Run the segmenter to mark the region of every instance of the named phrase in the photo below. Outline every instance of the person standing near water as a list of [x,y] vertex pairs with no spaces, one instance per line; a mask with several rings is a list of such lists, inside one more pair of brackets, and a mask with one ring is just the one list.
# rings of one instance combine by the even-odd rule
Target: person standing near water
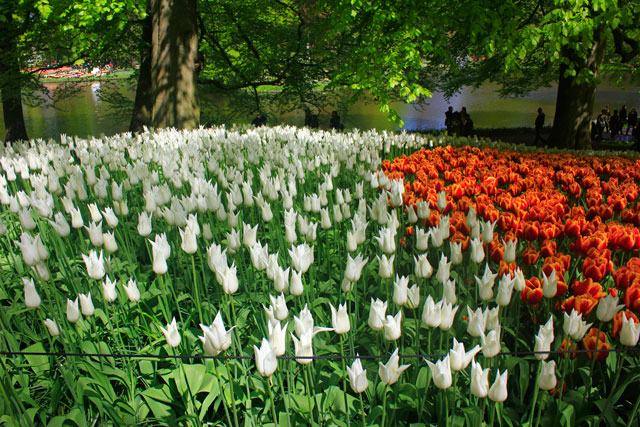
[[447,135],[450,136],[453,134],[452,124],[453,112],[453,107],[449,106],[447,111],[445,113],[445,121],[444,123],[447,130]]
[[634,129],[636,126],[638,122],[638,114],[635,108],[631,108],[627,118],[628,126],[626,130],[626,135],[629,135],[630,131],[633,134]]
[[535,122],[535,134],[534,145],[537,146],[539,141],[543,142],[544,144],[545,140],[544,140],[541,135],[545,120],[545,115],[541,107],[540,106],[537,110],[537,116]]
[[619,112],[620,126],[619,124],[620,134],[623,134],[622,130],[627,122],[627,118],[628,114],[626,105],[623,105],[620,110]]
[[333,129],[340,131],[344,130],[344,124],[341,123],[340,117],[337,112],[338,111],[332,111],[329,124],[330,128]]

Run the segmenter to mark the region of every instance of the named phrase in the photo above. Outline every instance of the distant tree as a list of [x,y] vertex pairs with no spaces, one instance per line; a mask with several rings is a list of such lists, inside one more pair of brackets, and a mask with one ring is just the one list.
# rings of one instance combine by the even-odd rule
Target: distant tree
[[595,92],[602,71],[639,75],[640,37],[640,2],[631,0],[482,0],[385,2],[381,0],[326,0],[322,3],[327,11],[332,10],[331,21],[334,28],[332,40],[342,40],[349,49],[344,58],[344,68],[332,78],[335,84],[346,83],[355,89],[369,91],[387,109],[390,95],[397,94],[409,102],[434,89],[443,89],[449,96],[465,85],[478,86],[488,80],[501,84],[503,94],[525,94],[542,86],[558,85],[556,110],[550,142],[559,147],[587,148],[591,146],[589,128]]
[[140,18],[144,11],[140,11],[135,0],[100,0],[89,2],[62,0],[0,0],[0,52],[0,96],[3,108],[3,115],[6,131],[5,140],[9,142],[28,138],[22,110],[23,89],[32,90],[38,82],[38,71],[72,65],[82,59],[110,57],[114,59],[128,52],[135,20]]
[[[590,121],[593,116],[595,91],[603,73],[607,73],[616,80],[623,76],[638,75],[640,62],[640,21],[636,18],[640,12],[640,2],[627,0],[566,0],[562,2],[547,0],[511,1],[468,1],[452,3],[457,19],[444,28],[451,36],[450,46],[453,55],[460,59],[458,63],[437,71],[439,82],[448,94],[456,91],[463,85],[479,85],[488,80],[500,83],[503,94],[525,94],[540,87],[557,84],[557,100],[552,131],[549,141],[552,146],[572,148],[590,148]],[[432,77],[435,70],[429,70]]]

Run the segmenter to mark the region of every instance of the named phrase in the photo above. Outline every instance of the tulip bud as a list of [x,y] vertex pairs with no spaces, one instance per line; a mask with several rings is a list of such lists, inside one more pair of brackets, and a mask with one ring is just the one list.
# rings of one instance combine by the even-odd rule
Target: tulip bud
[[107,276],[105,281],[102,284],[103,291],[103,295],[106,301],[108,302],[112,302],[116,300],[117,298],[116,286],[117,280],[112,282],[108,276]]
[[403,371],[410,367],[410,365],[405,365],[399,366],[399,358],[398,354],[399,350],[397,347],[386,364],[379,362],[379,374],[381,381],[385,384],[391,385],[397,382],[400,376]]
[[104,239],[102,229],[102,223],[101,221],[97,223],[93,222],[88,226],[90,227],[85,227],[89,234],[90,240],[92,245],[96,247],[102,246]]
[[508,372],[506,369],[501,375],[498,368],[495,380],[493,384],[490,388],[488,394],[489,399],[495,402],[502,402],[506,400],[508,394],[507,391],[507,378]]
[[166,261],[170,255],[171,249],[166,237],[165,233],[159,234],[161,235],[156,235],[154,241],[149,240],[149,242],[152,246],[153,266],[153,271],[159,275],[167,273],[168,267]]
[[538,385],[540,389],[545,390],[551,390],[555,388],[557,384],[557,379],[555,373],[555,361],[546,362],[541,360],[542,366],[538,379]]
[[95,309],[91,299],[91,295],[90,291],[87,295],[81,294],[78,295],[80,302],[81,311],[84,316],[88,317],[94,314]]
[[435,364],[428,360],[427,359],[427,363],[431,370],[432,376],[434,383],[438,388],[443,389],[448,389],[452,384],[452,378],[449,354],[442,360],[440,360]]
[[480,346],[476,345],[473,349],[468,352],[465,352],[465,348],[463,343],[457,341],[454,336],[454,341],[453,348],[449,351],[450,362],[450,366],[453,371],[458,371],[466,368],[471,361],[477,353],[481,350]]
[[620,334],[620,341],[623,345],[632,347],[636,345],[640,338],[640,323],[636,324],[633,318],[622,315],[622,326]]
[[420,289],[418,285],[414,284],[408,289],[407,296],[407,301],[406,306],[411,309],[415,309],[419,306],[420,302]]
[[441,330],[445,331],[449,330],[452,326],[456,313],[460,306],[452,307],[452,304],[442,301],[441,320],[439,327]]
[[171,323],[167,324],[167,328],[160,327],[160,328],[164,335],[169,346],[174,348],[178,346],[181,341],[181,337],[178,331],[175,316]]
[[55,320],[53,320],[48,318],[44,320],[44,323],[48,330],[51,336],[54,337],[59,335],[59,330]]
[[258,224],[253,227],[243,222],[243,244],[249,248],[253,247],[256,243],[257,232]]
[[179,233],[181,237],[182,242],[181,247],[184,252],[188,254],[194,254],[197,250],[197,240],[195,230],[191,227],[187,226],[184,231],[179,227]]
[[140,236],[145,237],[151,233],[152,229],[152,220],[153,214],[150,215],[145,212],[141,212],[139,215],[137,231]]
[[78,298],[77,298],[73,301],[69,299],[67,301],[67,309],[66,313],[68,321],[72,323],[73,323],[77,322],[80,318],[80,312],[78,302]]
[[618,305],[618,296],[615,297],[608,293],[604,298],[600,299],[597,306],[597,318],[604,323],[611,321],[618,311],[624,307],[624,305]]
[[496,329],[491,331],[486,335],[483,333],[481,337],[483,354],[486,358],[490,358],[495,356],[499,353],[501,349],[501,345],[500,338],[501,328],[499,327]]
[[436,274],[437,280],[442,284],[446,283],[450,276],[450,271],[451,263],[448,261],[446,256],[442,253],[439,263],[438,270]]
[[365,391],[368,387],[368,381],[366,375],[366,370],[363,370],[361,362],[359,358],[357,358],[350,367],[348,366],[346,367],[350,381],[350,385],[352,389],[355,393],[361,393]]
[[382,257],[376,256],[378,260],[379,264],[379,276],[382,278],[392,278],[394,269],[393,265],[395,257],[395,253],[387,258],[387,254],[383,254]]
[[489,367],[483,370],[480,363],[476,363],[474,359],[472,362],[471,383],[471,393],[475,396],[479,398],[483,398],[487,396],[489,387],[489,382],[488,378],[489,374]]
[[399,311],[395,316],[387,315],[384,324],[384,335],[385,339],[390,341],[394,341],[400,338],[402,332],[401,327],[402,315],[402,311]]
[[443,298],[447,303],[454,304],[457,302],[456,291],[456,284],[455,279],[450,279],[444,284],[443,293]]
[[346,303],[338,306],[338,311],[331,303],[330,306],[332,317],[332,326],[337,334],[344,334],[350,331],[350,320],[347,312],[347,308]]
[[89,276],[93,279],[100,280],[104,277],[105,271],[103,255],[101,250],[99,258],[97,254],[94,250],[90,250],[89,256],[82,254],[83,259]]
[[414,260],[415,268],[414,267],[416,277],[421,278],[429,278],[433,273],[433,269],[428,260],[426,253],[420,255],[417,257],[414,256]]
[[507,263],[511,263],[515,261],[516,257],[517,239],[516,239],[506,242],[503,240],[504,249],[505,248],[503,256],[503,260]]
[[109,253],[114,253],[118,248],[117,244],[115,240],[115,237],[113,232],[105,232],[103,235],[103,241],[105,250]]
[[471,260],[475,263],[481,263],[484,259],[485,253],[484,255],[484,250],[482,246],[482,242],[479,239],[475,238],[471,240]]
[[135,280],[132,278],[130,278],[127,284],[128,285],[123,285],[124,288],[130,301],[135,303],[139,301],[141,296]]
[[409,278],[404,276],[400,277],[397,275],[394,283],[394,287],[393,300],[395,304],[399,306],[403,306],[406,304],[408,297],[408,290]]
[[378,331],[383,329],[384,325],[387,307],[387,302],[376,299],[375,301],[371,297],[371,306],[368,321],[368,325],[374,330]]
[[41,299],[36,290],[35,285],[33,279],[22,278],[23,283],[24,287],[24,291],[25,305],[29,308],[35,308],[39,307],[41,303]]
[[72,228],[77,229],[81,229],[84,225],[84,224],[81,213],[79,209],[80,208],[71,208],[70,212],[69,212],[71,216],[71,224]]
[[461,264],[463,260],[462,247],[462,242],[455,242],[450,241],[450,245],[451,263],[453,265],[457,265]]
[[431,327],[439,327],[441,320],[441,314],[443,301],[441,301],[436,304],[430,294],[425,302],[423,310],[422,318],[422,322]]
[[486,327],[487,315],[486,317],[487,312],[483,312],[482,308],[478,307],[475,311],[472,311],[468,305],[467,308],[469,321],[467,329],[467,333],[473,337],[479,337],[483,336]]

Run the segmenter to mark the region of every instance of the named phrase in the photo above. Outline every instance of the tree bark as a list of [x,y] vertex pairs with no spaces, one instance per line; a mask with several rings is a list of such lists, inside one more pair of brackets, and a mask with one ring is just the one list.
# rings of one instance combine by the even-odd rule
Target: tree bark
[[142,39],[140,50],[140,66],[134,104],[134,108],[130,125],[130,131],[135,132],[141,132],[145,126],[150,127],[152,123],[152,112],[154,100],[153,101],[151,74],[152,36],[152,21],[150,13],[143,22]]
[[181,129],[190,129],[199,126],[200,112],[197,97],[197,90],[196,83],[197,79],[195,66],[198,53],[196,0],[150,0],[153,32],[152,38],[151,73],[152,92],[154,100],[152,114],[152,125],[157,128],[173,127]]
[[22,78],[18,61],[16,41],[9,34],[4,34],[0,39],[0,77],[0,97],[2,100],[3,116],[6,132],[4,140],[10,142],[28,139],[22,107]]
[[[553,125],[549,141],[549,145],[560,148],[591,149],[591,119],[593,112],[596,88],[595,82],[579,82],[576,76],[566,75],[567,65],[561,65],[559,71],[559,77],[555,112]],[[604,55],[605,42],[602,38],[602,32],[598,31],[594,34],[594,43],[589,55],[576,70],[589,69],[597,77],[599,68],[602,63]],[[569,48],[565,53],[570,59],[573,55]]]

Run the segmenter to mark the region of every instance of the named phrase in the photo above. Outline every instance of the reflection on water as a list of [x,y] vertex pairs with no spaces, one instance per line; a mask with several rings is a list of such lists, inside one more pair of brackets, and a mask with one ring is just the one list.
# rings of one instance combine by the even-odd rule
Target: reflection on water
[[[403,129],[410,130],[440,129],[444,127],[444,113],[450,104],[456,111],[466,107],[477,128],[497,127],[533,127],[537,108],[541,106],[546,115],[546,125],[552,125],[555,106],[556,88],[543,88],[524,97],[512,98],[499,98],[494,85],[486,84],[477,89],[465,88],[456,96],[447,101],[441,93],[436,93],[422,105],[398,103],[391,104],[404,122]],[[86,137],[92,135],[110,135],[127,131],[129,118],[111,109],[109,105],[100,99],[101,81],[80,85],[72,96],[53,102],[41,93],[33,94],[44,102],[38,107],[24,106],[25,120],[29,136],[35,138],[59,137],[61,133]],[[388,120],[386,113],[382,113],[375,104],[361,101],[350,107],[342,119],[347,128],[376,129],[397,129],[396,125]],[[637,88],[620,89],[612,85],[604,84],[597,89],[595,106],[596,112],[606,104],[610,105],[612,110],[617,109],[623,104],[640,109],[640,98]],[[279,119],[281,123],[301,126],[304,122],[304,114],[301,110],[280,115]],[[124,82],[118,86],[118,91],[125,97],[132,100],[134,96],[133,90]],[[320,128],[328,128],[329,114],[320,113]],[[60,88],[59,83],[47,83],[46,88],[52,91]],[[0,138],[4,136],[4,125],[0,122]],[[239,118],[240,122],[248,123],[251,117]],[[271,116],[269,124],[275,124]]]

